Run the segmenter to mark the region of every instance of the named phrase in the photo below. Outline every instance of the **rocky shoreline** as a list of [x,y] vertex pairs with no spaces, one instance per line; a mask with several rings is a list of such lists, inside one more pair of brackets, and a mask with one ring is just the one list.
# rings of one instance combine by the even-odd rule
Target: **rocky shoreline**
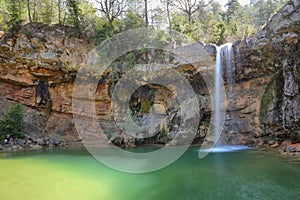
[[9,140],[1,142],[0,145],[0,152],[20,151],[27,150],[37,150],[45,148],[61,147],[65,147],[71,144],[69,143],[55,135],[48,135],[41,137],[32,136],[28,135],[25,135],[25,138],[21,139],[22,138],[13,139],[15,138],[9,138]]
[[[56,135],[48,135],[41,137],[25,135],[25,139],[15,139],[11,138],[11,139],[8,143],[0,142],[0,153],[18,152],[29,151],[35,151],[49,149],[65,147],[64,148],[82,147],[84,146],[82,142],[78,140],[79,141],[66,141],[58,136]],[[251,148],[258,150],[263,150],[277,154],[286,157],[295,157],[300,158],[300,143],[293,144],[289,141],[285,141],[280,145],[271,145],[271,147],[251,146]],[[130,148],[146,147],[149,146],[163,146],[165,145],[151,144],[146,144],[142,145],[138,145]],[[201,145],[197,144],[192,144],[191,147],[201,147]]]
[[291,144],[290,142],[284,142],[282,146],[280,147],[279,148],[279,154],[289,156],[300,156],[300,143]]

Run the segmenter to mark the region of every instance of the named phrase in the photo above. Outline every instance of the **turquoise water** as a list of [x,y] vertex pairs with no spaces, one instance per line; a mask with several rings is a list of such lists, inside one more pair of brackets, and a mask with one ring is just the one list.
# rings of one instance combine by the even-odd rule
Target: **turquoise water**
[[[71,149],[59,149],[35,152],[8,154],[0,154],[0,200],[7,200],[122,200],[162,200],[172,200],[231,199],[286,199],[300,199],[300,163],[292,160],[278,157],[270,153],[254,150],[247,150],[222,153],[218,152],[212,153],[203,159],[198,159],[198,148],[192,147],[181,158],[171,165],[159,171],[145,174],[128,174],[113,170],[101,164],[81,148]],[[148,149],[139,149],[140,152]]]

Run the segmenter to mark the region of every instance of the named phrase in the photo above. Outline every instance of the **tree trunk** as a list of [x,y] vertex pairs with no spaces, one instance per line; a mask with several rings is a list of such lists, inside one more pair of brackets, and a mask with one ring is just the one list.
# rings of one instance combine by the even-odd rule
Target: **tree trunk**
[[37,22],[37,9],[36,11],[37,7],[37,0],[34,0],[33,5],[33,21]]
[[50,7],[51,11],[50,22],[52,22],[53,10],[53,0],[51,0],[51,7],[50,5],[51,9]]
[[29,21],[32,26],[31,10],[30,9],[30,0],[27,0],[27,9]]
[[149,35],[149,27],[148,12],[148,3],[147,1],[149,0],[144,0],[145,6],[145,18],[146,34],[146,42],[147,42],[146,46],[147,44],[146,49],[146,63],[150,62],[149,61],[148,51]]
[[192,15],[190,10],[188,13],[188,20],[190,26],[192,23]]
[[145,4],[145,19],[146,33],[147,41],[149,38],[149,26],[148,11],[148,4],[147,0],[144,0]]
[[58,22],[60,26],[62,25],[61,20],[61,0],[58,0]]
[[263,23],[263,10],[262,6],[263,8],[262,1],[260,1],[260,7],[259,11],[260,19],[260,27]]
[[170,5],[170,1],[168,0],[167,3],[167,8],[166,6],[167,10],[167,14],[169,26],[169,31],[171,35],[172,27],[170,13],[170,7],[169,9]]

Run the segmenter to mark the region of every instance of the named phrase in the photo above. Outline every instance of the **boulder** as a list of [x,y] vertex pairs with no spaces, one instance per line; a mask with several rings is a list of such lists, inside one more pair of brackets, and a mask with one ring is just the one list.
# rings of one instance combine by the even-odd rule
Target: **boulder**
[[21,146],[25,146],[26,140],[24,139],[17,139],[17,145]]
[[45,146],[45,142],[43,138],[40,138],[36,140],[37,144],[41,146]]

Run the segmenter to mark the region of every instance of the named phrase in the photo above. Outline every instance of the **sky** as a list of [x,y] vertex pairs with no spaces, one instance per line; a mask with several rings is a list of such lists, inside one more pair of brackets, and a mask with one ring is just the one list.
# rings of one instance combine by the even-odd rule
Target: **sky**
[[[241,5],[244,5],[249,4],[250,0],[238,0]],[[224,6],[228,1],[229,0],[217,0],[217,2],[218,2],[222,5]]]
[[[244,5],[249,4],[250,0],[238,0],[241,5]],[[227,0],[215,0],[218,2],[223,6],[229,1]],[[151,5],[152,3],[153,5],[158,4],[156,3],[160,1],[158,0],[149,0]]]
[[[149,1],[149,5],[150,9],[156,8],[160,3],[160,0],[147,0]],[[225,10],[226,10],[226,7],[224,7],[225,5],[228,1],[229,0],[215,0],[218,2],[222,5],[222,9]],[[244,5],[249,4],[250,0],[238,0],[241,5]],[[89,1],[94,3],[94,0],[89,0]],[[209,0],[205,0],[207,1]]]
[[[159,4],[160,0],[149,0],[150,4],[150,6],[154,7],[158,6],[156,5]],[[224,5],[225,7],[225,5],[228,1],[229,0],[215,0],[220,3],[225,10]],[[244,5],[249,4],[250,0],[238,0],[241,5]]]

